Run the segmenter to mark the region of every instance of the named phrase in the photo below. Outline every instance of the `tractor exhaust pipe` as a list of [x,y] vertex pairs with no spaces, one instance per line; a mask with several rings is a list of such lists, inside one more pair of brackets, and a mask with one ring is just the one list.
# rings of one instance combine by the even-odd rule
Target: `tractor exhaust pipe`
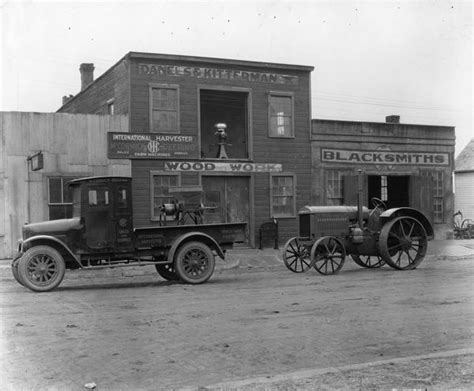
[[358,202],[357,209],[358,224],[361,229],[363,228],[363,206],[362,202],[363,192],[363,180],[362,171],[360,168],[358,171],[358,194],[357,198]]

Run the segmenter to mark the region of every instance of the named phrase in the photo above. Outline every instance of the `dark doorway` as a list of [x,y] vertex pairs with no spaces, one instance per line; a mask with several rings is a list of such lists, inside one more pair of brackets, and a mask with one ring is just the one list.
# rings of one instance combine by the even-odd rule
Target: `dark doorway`
[[391,208],[405,206],[410,206],[409,189],[409,176],[402,176],[368,175],[368,202],[373,197],[378,198],[385,202],[388,208]]
[[229,159],[248,159],[248,110],[247,106],[248,92],[223,91],[219,90],[207,90],[201,89],[200,94],[201,158],[214,159],[218,157],[219,150],[217,141],[215,124],[224,122],[227,126],[227,139],[226,152]]

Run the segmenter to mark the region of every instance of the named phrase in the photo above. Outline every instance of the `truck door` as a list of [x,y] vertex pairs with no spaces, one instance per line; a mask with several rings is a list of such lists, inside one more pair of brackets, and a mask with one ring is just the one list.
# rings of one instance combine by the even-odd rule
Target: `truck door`
[[113,219],[112,220],[113,206],[111,200],[110,188],[102,184],[93,185],[93,184],[87,187],[87,191],[85,195],[87,200],[85,214],[86,243],[88,247],[97,250],[109,248],[112,248],[114,244],[114,235],[115,229]]

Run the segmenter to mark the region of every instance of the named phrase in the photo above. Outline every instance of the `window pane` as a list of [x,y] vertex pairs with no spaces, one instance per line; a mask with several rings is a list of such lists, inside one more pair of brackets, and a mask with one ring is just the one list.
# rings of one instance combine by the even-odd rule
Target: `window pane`
[[291,216],[295,214],[294,207],[294,197],[295,193],[294,184],[294,180],[293,176],[272,176],[272,215],[282,215]]
[[152,88],[152,101],[153,109],[166,110],[177,110],[177,89],[157,88]]
[[49,203],[62,203],[62,179],[60,178],[49,178]]
[[167,133],[178,133],[178,117],[177,112],[173,112],[159,111],[153,110],[152,115],[152,130]]
[[290,137],[293,135],[292,128],[292,97],[276,96],[270,96],[269,118],[270,122],[270,136]]

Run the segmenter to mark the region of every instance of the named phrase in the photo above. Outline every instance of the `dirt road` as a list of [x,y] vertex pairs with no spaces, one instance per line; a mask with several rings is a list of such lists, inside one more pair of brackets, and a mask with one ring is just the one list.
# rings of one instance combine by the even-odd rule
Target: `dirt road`
[[25,290],[4,273],[0,281],[1,337],[2,360],[0,377],[3,389],[34,389],[83,390],[86,383],[95,382],[97,390],[195,388],[289,389],[372,388],[474,388],[473,360],[474,342],[474,260],[426,260],[418,270],[399,272],[385,267],[377,270],[361,269],[349,261],[338,276],[322,276],[312,271],[302,274],[291,273],[284,266],[261,269],[237,269],[218,271],[206,285],[193,286],[165,282],[150,269],[150,275],[122,278],[99,277],[92,272],[75,272],[68,275],[58,290],[40,294]]

